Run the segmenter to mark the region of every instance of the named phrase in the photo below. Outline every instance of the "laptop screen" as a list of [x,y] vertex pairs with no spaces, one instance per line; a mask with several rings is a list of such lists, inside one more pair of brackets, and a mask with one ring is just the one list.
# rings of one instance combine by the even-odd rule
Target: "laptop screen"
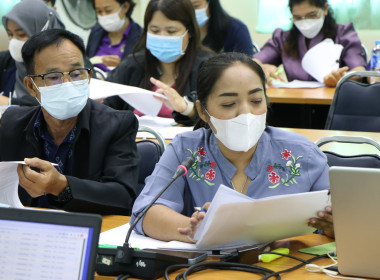
[[[5,213],[0,213],[0,269],[3,279],[46,279],[92,279],[94,274],[94,265],[99,233],[100,223],[96,223],[93,225],[88,224],[88,216],[94,215],[75,214],[71,214],[59,212],[24,210],[16,209],[19,211],[28,212],[23,214],[22,220],[16,220],[11,217],[5,219],[2,217]],[[36,211],[40,214],[39,220],[45,216],[46,221],[35,221]],[[78,216],[82,216],[83,221],[83,225],[78,225]]]

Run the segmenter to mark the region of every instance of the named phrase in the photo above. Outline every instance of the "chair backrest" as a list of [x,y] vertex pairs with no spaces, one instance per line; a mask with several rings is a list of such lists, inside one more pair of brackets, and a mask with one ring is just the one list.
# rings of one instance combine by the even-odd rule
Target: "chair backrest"
[[336,130],[361,131],[380,132],[380,83],[370,84],[349,80],[351,77],[358,76],[363,78],[370,77],[380,77],[380,73],[373,71],[357,71],[346,74],[339,82],[336,88],[334,97],[328,113],[325,129]]
[[142,140],[138,140],[136,143],[138,153],[140,157],[139,166],[139,173],[137,189],[136,188],[137,196],[141,192],[145,185],[145,178],[152,174],[156,164],[159,160],[166,147],[166,143],[164,138],[158,132],[153,129],[144,126],[140,126],[137,132],[147,132],[151,134],[157,141],[149,140],[146,139]]
[[368,51],[364,44],[363,43],[361,44],[362,52],[361,54],[367,64],[368,60],[369,61],[368,57],[369,59]]
[[[355,154],[354,149],[350,149],[351,155],[342,155],[336,152],[323,150],[327,158],[328,164],[330,167],[335,166],[358,167],[373,168],[380,168],[380,156],[377,154],[364,153]],[[364,144],[368,145],[380,153],[380,144],[372,139],[366,137],[350,136],[330,136],[322,138],[316,141],[316,145],[321,148],[323,145],[334,142],[354,144]]]

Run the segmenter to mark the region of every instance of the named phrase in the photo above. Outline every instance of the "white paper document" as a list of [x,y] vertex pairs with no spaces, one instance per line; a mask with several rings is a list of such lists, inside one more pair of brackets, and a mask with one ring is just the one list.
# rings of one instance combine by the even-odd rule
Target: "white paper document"
[[272,87],[275,88],[314,88],[325,87],[325,84],[315,81],[308,81],[294,80],[290,82],[283,82],[279,80],[273,80],[272,83]]
[[270,197],[256,200],[235,191],[225,186],[221,185],[212,201],[209,209],[194,238],[197,241],[196,246],[200,249],[212,248],[233,242],[240,241],[242,245],[248,242],[257,243],[269,242],[285,238],[312,233],[315,229],[307,225],[309,218],[316,216],[316,212],[323,209],[331,203],[327,194],[328,190]]
[[[177,241],[173,241],[167,242],[158,240],[145,236],[139,234],[133,231],[130,238],[129,242],[130,246],[134,248],[147,249],[159,249],[182,250],[197,251],[195,244],[193,244]],[[120,246],[124,244],[125,238],[130,227],[129,223],[118,227],[104,232],[100,234],[99,243],[101,245],[115,245]]]
[[17,172],[17,164],[25,162],[12,161],[7,162],[0,162],[0,202],[16,208],[23,208],[23,206],[19,199],[18,192],[18,186],[19,180]]
[[[145,126],[153,129],[161,134],[164,139],[172,139],[178,134],[188,131],[192,131],[194,127],[187,127],[177,126],[177,123],[171,118],[153,117],[145,115],[140,117],[137,116],[140,126]],[[137,132],[137,138],[154,138],[150,133],[144,132]]]
[[343,46],[339,44],[335,44],[333,40],[328,38],[311,48],[304,56],[302,60],[302,66],[304,70],[321,83],[323,83],[323,78],[334,70],[337,70],[339,67],[339,61],[343,47]]
[[119,95],[122,99],[141,112],[146,115],[156,116],[160,110],[162,106],[162,102],[153,97],[158,96],[163,98],[167,98],[160,94],[147,90],[137,87],[129,86],[96,79],[91,79],[90,84],[90,99],[101,99],[116,95]]

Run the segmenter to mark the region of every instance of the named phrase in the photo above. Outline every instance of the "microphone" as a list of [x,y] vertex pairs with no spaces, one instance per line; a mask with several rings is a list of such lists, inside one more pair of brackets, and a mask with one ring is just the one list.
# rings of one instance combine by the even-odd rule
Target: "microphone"
[[171,185],[178,178],[186,174],[189,168],[193,165],[195,161],[192,157],[188,157],[178,166],[173,176],[167,184],[139,214],[131,225],[127,233],[123,246],[119,246],[116,248],[98,248],[98,254],[96,266],[96,272],[101,275],[112,275],[127,274],[133,277],[145,279],[154,279],[163,275],[163,273],[166,267],[173,264],[184,264],[188,262],[188,258],[170,255],[168,251],[164,253],[158,253],[157,250],[149,250],[151,249],[141,250],[132,248],[129,244],[129,240],[132,232],[138,222],[143,218],[146,213],[152,206]]

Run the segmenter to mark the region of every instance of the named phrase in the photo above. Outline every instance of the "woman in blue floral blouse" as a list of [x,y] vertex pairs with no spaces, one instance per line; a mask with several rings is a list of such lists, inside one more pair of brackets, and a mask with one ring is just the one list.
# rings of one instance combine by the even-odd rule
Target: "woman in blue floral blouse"
[[[268,101],[265,89],[265,76],[260,66],[244,54],[232,53],[224,53],[210,59],[201,68],[198,79],[198,98],[196,105],[200,118],[197,130],[177,135],[165,151],[151,176],[146,179],[146,186],[135,202],[132,212],[131,223],[136,217],[169,180],[177,166],[187,157],[192,156],[196,162],[185,176],[176,180],[147,213],[143,221],[137,224],[136,231],[154,238],[167,241],[172,240],[191,242],[197,227],[204,217],[204,213],[193,212],[193,207],[204,205],[212,200],[219,186],[223,184],[254,198],[261,198],[270,196],[322,190],[329,188],[327,159],[316,145],[303,136],[265,125]],[[330,212],[320,212],[327,220],[326,224],[322,224],[320,219],[311,219],[318,228],[322,225],[328,231]]]

